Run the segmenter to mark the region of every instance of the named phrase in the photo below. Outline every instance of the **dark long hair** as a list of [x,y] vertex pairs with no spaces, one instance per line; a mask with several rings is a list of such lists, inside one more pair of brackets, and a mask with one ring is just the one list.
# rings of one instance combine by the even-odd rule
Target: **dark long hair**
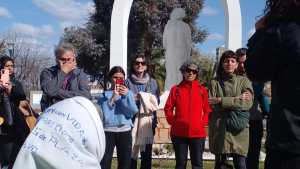
[[1,55],[0,58],[0,69],[3,69],[5,65],[8,61],[11,61],[14,65],[14,60],[10,57],[4,54],[5,55]]
[[238,62],[238,58],[236,54],[236,53],[230,50],[228,50],[224,52],[221,57],[219,63],[217,70],[217,77],[215,78],[219,79],[223,79],[224,73],[223,63],[226,58],[233,58],[237,60]]
[[124,69],[120,66],[115,66],[111,68],[106,77],[105,83],[106,85],[104,86],[106,91],[108,89],[111,87],[112,81],[112,76],[116,73],[122,73],[124,76],[125,78],[125,73]]
[[265,10],[264,8],[264,13],[267,17],[266,18],[266,22],[267,26],[272,25],[278,22],[289,22],[293,21],[299,23],[300,23],[300,17],[299,19],[300,13],[300,0],[267,0],[266,3]]
[[147,69],[146,68],[145,73],[149,73],[148,70],[149,66],[149,62],[145,55],[143,54],[138,54],[138,56],[137,54],[131,62],[130,71],[130,75],[133,74],[135,74],[136,73],[134,68],[136,59],[138,58],[142,58],[145,63],[146,63]]

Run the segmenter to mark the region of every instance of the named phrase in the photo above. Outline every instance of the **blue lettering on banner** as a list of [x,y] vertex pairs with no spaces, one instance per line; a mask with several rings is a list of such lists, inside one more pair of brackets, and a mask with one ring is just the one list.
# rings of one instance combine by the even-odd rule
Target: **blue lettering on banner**
[[[76,129],[77,129],[77,131],[81,137],[85,137],[84,136],[85,131],[83,130],[81,125],[80,122],[78,122],[75,118],[71,117],[70,113],[61,112],[54,108],[51,108],[47,109],[45,113],[54,114],[61,117],[66,120],[71,122],[72,126]],[[53,122],[49,122],[49,119],[44,120],[47,121],[46,124],[53,124]]]
[[[56,121],[54,120],[58,118],[53,119],[50,117],[45,117],[41,116],[40,121],[40,126],[47,126],[47,128],[51,129],[50,131],[46,130],[43,130],[39,127],[35,127],[33,131],[32,130],[32,135],[45,144],[46,144],[65,154],[65,156],[69,157],[71,160],[76,161],[82,166],[84,166],[84,162],[77,153],[76,154],[69,145],[75,141],[74,137],[72,137],[70,133],[71,131],[67,130],[65,125],[71,125],[73,128],[75,132],[79,134],[80,142],[85,148],[87,144],[87,140],[85,136],[85,132],[80,122],[76,119],[69,113],[61,112],[54,108],[48,108],[45,113],[47,113],[51,116],[52,115],[58,116],[60,118]],[[26,144],[25,148],[31,151],[36,151],[39,150],[35,147],[29,147]],[[66,122],[65,122],[61,120],[66,120]]]
[[33,152],[37,152],[38,150],[38,148],[32,144],[28,143],[27,145],[27,142],[24,142],[23,147],[22,145],[22,149],[29,150],[27,151]]

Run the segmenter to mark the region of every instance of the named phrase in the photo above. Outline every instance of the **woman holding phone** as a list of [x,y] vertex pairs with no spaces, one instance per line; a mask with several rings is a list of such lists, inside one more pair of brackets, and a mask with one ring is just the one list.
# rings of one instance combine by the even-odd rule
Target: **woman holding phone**
[[104,93],[99,97],[98,104],[101,106],[104,118],[103,122],[106,140],[106,145],[105,154],[101,162],[101,169],[111,169],[111,165],[114,148],[116,147],[117,151],[118,169],[129,169],[130,167],[131,157],[132,139],[131,135],[132,121],[133,116],[139,111],[135,103],[134,97],[132,92],[124,85],[125,73],[122,67],[116,66],[109,71],[108,76],[109,81],[111,85],[109,89],[104,91]]
[[221,57],[217,71],[217,77],[211,81],[211,85],[209,91],[209,102],[213,109],[209,119],[209,147],[211,152],[215,154],[216,157],[215,162],[215,169],[220,169],[229,165],[225,162],[228,156],[233,156],[234,169],[246,169],[246,165],[245,161],[248,150],[249,138],[249,131],[248,127],[249,115],[249,110],[252,106],[253,98],[253,91],[251,83],[247,77],[237,75],[236,72],[238,65],[238,56],[232,51],[228,50],[223,53]]
[[21,83],[15,79],[14,72],[14,66],[15,64],[13,59],[5,55],[0,58],[1,78],[0,82],[1,94],[0,93],[1,99],[1,111],[5,111],[11,115],[12,119],[4,119],[4,123],[0,126],[1,130],[0,151],[0,164],[3,166],[8,165],[12,165],[14,162],[18,152],[30,131],[26,124],[24,116],[30,114],[26,110],[27,105],[30,103],[26,100],[26,96]]

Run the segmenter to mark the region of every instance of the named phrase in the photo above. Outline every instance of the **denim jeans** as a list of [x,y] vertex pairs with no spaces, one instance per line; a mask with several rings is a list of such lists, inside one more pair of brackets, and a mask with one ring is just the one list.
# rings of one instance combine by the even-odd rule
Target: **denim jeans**
[[219,154],[215,156],[215,168],[213,169],[233,169],[233,167],[230,165],[226,163],[227,159],[227,157],[231,156],[232,158],[233,156],[233,160],[234,168],[236,169],[246,169],[246,158],[247,157],[236,154],[229,154],[231,155],[225,154]]
[[185,169],[187,164],[187,162],[188,148],[190,151],[190,155],[192,167],[192,169],[202,169],[203,167],[203,154],[205,143],[205,138],[194,138],[178,137],[172,136],[172,141],[175,152],[176,164],[176,169]]
[[117,151],[117,153],[118,169],[130,169],[131,156],[132,142],[131,131],[128,131],[124,132],[105,132],[106,142],[106,147],[104,156],[101,162],[101,168],[104,169],[111,169],[111,165],[114,148],[116,147]]
[[273,150],[268,148],[267,149],[267,153],[265,161],[265,169],[299,169],[300,167],[300,154],[296,154],[284,151]]
[[250,120],[249,123],[250,127],[249,128],[249,146],[246,162],[247,169],[258,169],[259,167],[259,158],[261,147],[261,142],[263,135],[263,121],[261,120]]

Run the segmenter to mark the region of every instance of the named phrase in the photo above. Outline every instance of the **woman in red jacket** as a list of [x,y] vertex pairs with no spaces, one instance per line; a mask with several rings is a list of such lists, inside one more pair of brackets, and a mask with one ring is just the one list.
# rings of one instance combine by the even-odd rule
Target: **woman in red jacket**
[[193,169],[203,169],[203,164],[202,155],[204,150],[205,140],[207,134],[205,130],[208,122],[208,115],[211,111],[208,102],[208,93],[205,87],[200,84],[198,80],[198,76],[199,68],[197,64],[193,62],[187,62],[182,65],[180,69],[182,73],[183,77],[183,81],[179,84],[172,87],[164,109],[166,117],[168,122],[171,126],[171,137],[173,145],[175,151],[176,163],[176,169],[185,169],[187,162],[187,157],[188,149],[190,150],[190,154],[192,166]]

